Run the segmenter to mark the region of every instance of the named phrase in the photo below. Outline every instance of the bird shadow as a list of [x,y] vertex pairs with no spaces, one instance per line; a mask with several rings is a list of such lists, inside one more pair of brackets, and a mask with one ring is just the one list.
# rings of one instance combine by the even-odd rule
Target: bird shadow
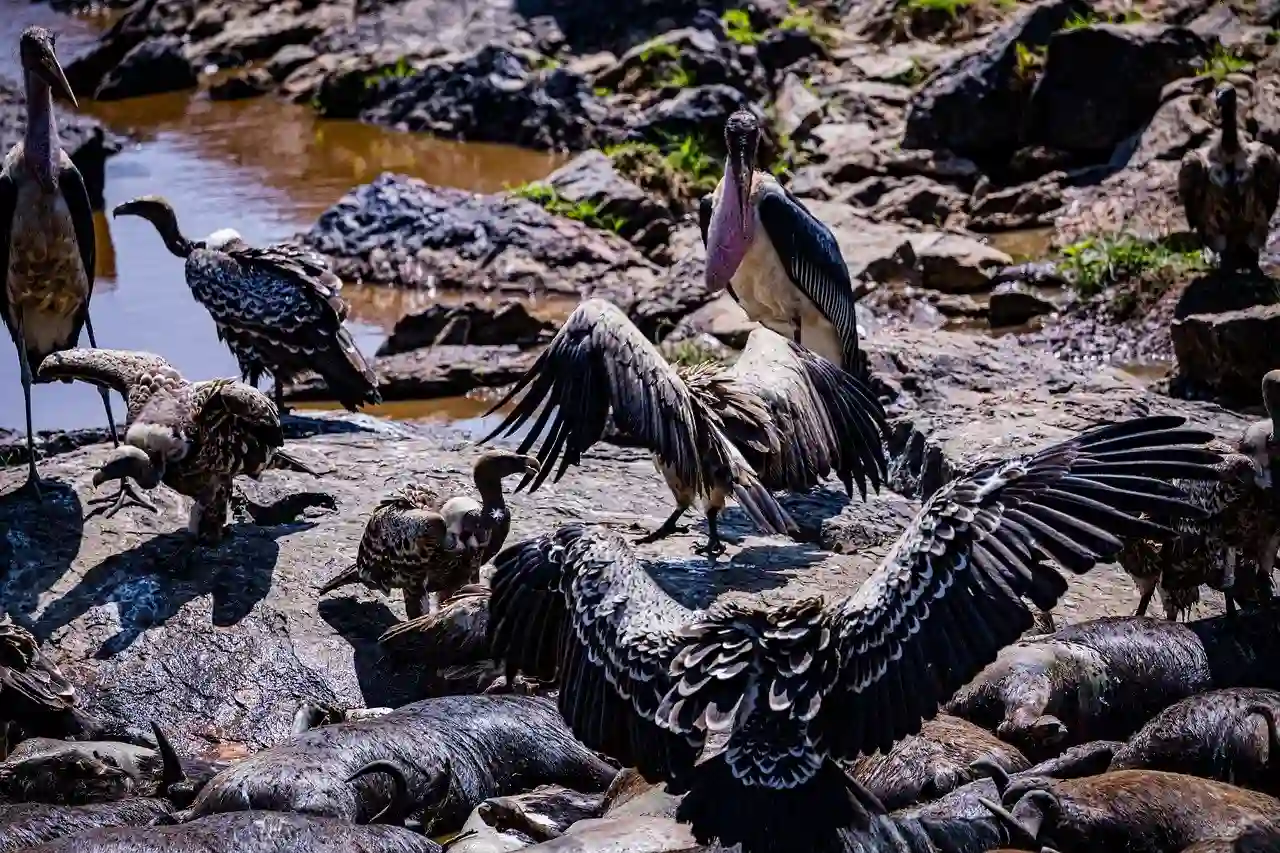
[[767,543],[748,545],[728,559],[710,560],[704,557],[692,558],[657,558],[645,560],[645,567],[648,574],[666,593],[683,606],[690,609],[704,609],[727,593],[760,593],[786,586],[791,576],[824,561],[829,555],[820,549],[801,543],[776,544]]
[[321,600],[318,609],[319,615],[353,647],[354,667],[365,707],[397,707],[431,696],[432,678],[428,668],[415,664],[411,658],[391,654],[377,641],[383,632],[400,621],[385,603],[362,601],[351,596]]
[[225,628],[239,623],[269,592],[279,555],[278,537],[315,526],[307,522],[273,529],[244,524],[232,525],[227,539],[218,547],[197,547],[187,563],[179,559],[191,541],[186,529],[158,535],[122,552],[108,556],[86,572],[75,587],[50,605],[32,629],[43,640],[93,609],[114,602],[118,610],[119,631],[102,643],[95,656],[101,659],[121,653],[149,628],[162,626],[188,603],[206,595],[211,596],[212,624]]
[[6,532],[0,536],[0,613],[7,612],[23,623],[37,608],[41,594],[52,588],[71,567],[81,548],[83,537],[83,507],[78,494],[72,486],[59,480],[41,480],[43,501],[38,503],[30,493],[14,490],[0,495],[0,529]]

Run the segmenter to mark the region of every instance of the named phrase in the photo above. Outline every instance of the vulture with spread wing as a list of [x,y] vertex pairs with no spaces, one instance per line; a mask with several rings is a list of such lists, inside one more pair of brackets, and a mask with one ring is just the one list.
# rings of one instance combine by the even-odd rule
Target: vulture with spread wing
[[[868,821],[877,804],[837,764],[891,746],[937,713],[939,706],[1033,624],[1026,599],[1046,611],[1065,593],[1068,583],[1046,560],[1079,574],[1114,557],[1127,537],[1157,534],[1164,529],[1151,519],[1180,518],[1198,512],[1168,480],[1213,478],[1218,456],[1205,447],[1212,434],[1188,428],[1181,417],[1160,416],[1107,424],[1034,453],[977,467],[941,488],[928,500],[875,573],[851,596],[828,604],[819,598],[771,607],[725,602],[697,612],[684,607],[654,581],[623,539],[608,530],[574,525],[514,545],[496,557],[490,620],[491,651],[514,671],[560,680],[559,709],[582,742],[686,794],[677,817],[690,823],[699,842],[742,843],[747,853],[842,851],[843,833]],[[730,732],[724,752],[695,764],[711,733]]]
[[519,448],[526,453],[541,436],[546,436],[538,455],[542,468],[530,487],[535,490],[559,463],[556,480],[602,437],[610,414],[618,431],[651,451],[678,505],[664,524],[645,539],[650,541],[674,533],[679,517],[700,498],[705,502],[709,531],[708,553],[722,552],[716,517],[732,494],[759,527],[767,532],[785,534],[795,527],[769,490],[805,491],[835,472],[851,493],[854,482],[865,497],[868,482],[877,490],[888,474],[882,439],[886,430],[883,408],[864,383],[834,364],[765,328],[753,331],[739,360],[729,369],[712,363],[673,367],[615,305],[594,298],[575,309],[548,348],[491,412],[527,389],[517,405],[482,443],[502,433],[512,434],[543,409]]

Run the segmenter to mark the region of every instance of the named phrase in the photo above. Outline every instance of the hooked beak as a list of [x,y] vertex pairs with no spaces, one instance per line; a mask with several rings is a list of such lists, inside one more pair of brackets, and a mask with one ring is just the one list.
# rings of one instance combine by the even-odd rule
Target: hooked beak
[[93,477],[93,486],[97,488],[106,482],[131,478],[144,488],[151,488],[158,484],[161,475],[148,455],[139,448],[123,444]]
[[536,474],[540,472],[540,465],[537,459],[531,456],[526,456],[524,460],[524,469],[527,474]]
[[35,72],[50,86],[52,90],[63,97],[74,107],[78,107],[78,101],[51,46],[43,51]]

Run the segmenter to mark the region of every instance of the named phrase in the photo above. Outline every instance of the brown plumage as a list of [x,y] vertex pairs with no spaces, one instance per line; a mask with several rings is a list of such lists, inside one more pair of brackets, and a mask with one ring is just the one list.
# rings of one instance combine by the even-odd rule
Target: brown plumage
[[1237,118],[1237,96],[1235,88],[1229,82],[1214,92],[1220,120],[1220,131],[1207,146],[1187,153],[1181,163],[1178,188],[1188,223],[1206,247],[1218,255],[1219,265],[1226,270],[1257,270],[1259,253],[1265,248],[1271,218],[1280,199],[1280,161],[1274,149],[1262,142],[1240,140]]
[[77,700],[75,688],[62,674],[56,665],[43,656],[33,635],[25,629],[9,621],[7,617],[0,624],[0,760],[7,754],[7,731],[10,724],[15,724],[25,730],[36,717],[65,714],[75,706]]
[[162,357],[147,353],[100,349],[75,349],[50,355],[40,367],[41,379],[69,381],[80,380],[116,390],[127,399],[126,442],[94,477],[94,486],[115,478],[124,481],[108,516],[126,506],[126,498],[154,510],[154,506],[133,491],[126,478],[133,478],[146,490],[162,483],[193,500],[189,529],[203,543],[217,543],[224,535],[234,477],[242,474],[255,478],[271,466],[315,473],[283,450],[283,435],[276,407],[267,396],[245,384],[224,378],[190,383]]
[[385,645],[399,647],[403,644],[412,649],[418,662],[431,669],[475,662],[489,657],[488,633],[490,589],[480,585],[470,585],[462,588],[436,612],[394,625],[381,635],[379,642]]
[[435,489],[423,484],[412,484],[399,489],[380,502],[367,522],[355,563],[330,580],[320,590],[321,596],[344,586],[357,583],[387,593],[394,588],[403,590],[407,615],[411,621],[423,615],[422,600],[428,592],[438,593],[438,603],[445,603],[461,587],[478,579],[478,569],[501,548],[510,530],[510,517],[502,487],[503,478],[517,474],[537,474],[538,461],[522,454],[500,450],[483,453],[473,467],[473,479],[481,501],[468,496],[442,497]]

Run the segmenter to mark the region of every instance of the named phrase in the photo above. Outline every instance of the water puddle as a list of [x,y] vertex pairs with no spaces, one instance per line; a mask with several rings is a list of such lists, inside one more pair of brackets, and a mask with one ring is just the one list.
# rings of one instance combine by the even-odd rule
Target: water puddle
[[[407,173],[437,184],[488,193],[545,176],[564,160],[559,156],[495,145],[454,143],[350,122],[321,120],[308,108],[268,98],[216,103],[197,93],[180,93],[104,103],[82,101],[82,110],[136,141],[107,162],[106,209],[138,195],[159,192],[173,203],[184,231],[194,238],[231,226],[252,244],[284,240],[308,229],[320,213],[351,189],[387,170]],[[192,299],[183,279],[183,262],[167,252],[151,224],[134,217],[111,222],[109,215],[97,217],[98,277],[92,312],[99,345],[156,352],[194,379],[237,375],[237,363],[218,338],[209,314]],[[33,23],[57,32],[59,52],[65,63],[92,44],[105,19],[65,17],[29,0],[0,0],[0,76],[18,80],[17,34]],[[401,314],[439,301],[444,295],[351,287],[343,294],[352,302],[351,327],[361,350],[371,357]],[[102,425],[101,399],[87,385],[38,385],[33,392],[35,429],[66,429]],[[22,394],[16,353],[6,345],[0,359],[0,429],[24,430]],[[548,319],[564,316],[558,305]]]
[[1044,260],[1051,252],[1051,244],[1055,234],[1055,229],[1051,227],[1042,227],[995,233],[987,235],[987,241],[990,246],[1011,256],[1015,263]]

